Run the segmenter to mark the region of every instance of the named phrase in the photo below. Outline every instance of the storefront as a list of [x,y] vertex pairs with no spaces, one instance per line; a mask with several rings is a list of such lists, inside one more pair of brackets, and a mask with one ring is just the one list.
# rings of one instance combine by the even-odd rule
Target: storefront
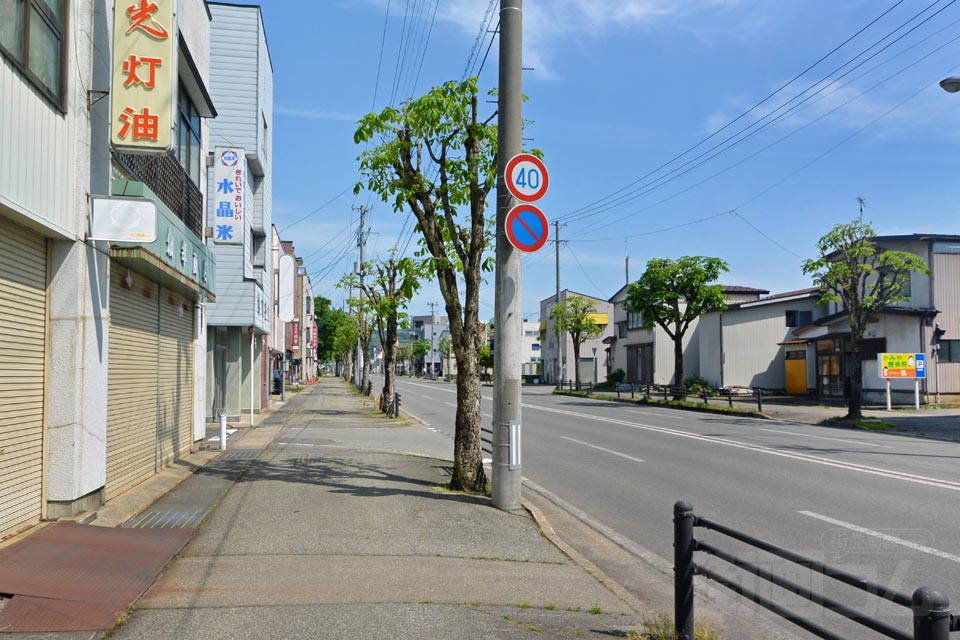
[[149,198],[158,201],[157,241],[143,245],[115,244],[111,246],[110,285],[110,332],[108,388],[106,496],[108,500],[147,479],[166,466],[191,453],[194,442],[203,435],[195,427],[194,412],[196,385],[196,342],[199,338],[196,317],[201,305],[211,299],[215,267],[203,243],[141,184],[117,181],[113,192]]
[[0,533],[39,520],[41,516],[43,493],[44,424],[47,262],[47,244],[44,238],[0,216]]

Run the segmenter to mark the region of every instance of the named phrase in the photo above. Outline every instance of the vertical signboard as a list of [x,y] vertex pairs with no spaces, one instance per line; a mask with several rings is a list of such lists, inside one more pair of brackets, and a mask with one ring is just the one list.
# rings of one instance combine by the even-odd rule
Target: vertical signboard
[[316,324],[311,327],[311,345],[315,350],[318,346],[318,328]]
[[172,148],[172,134],[175,123],[174,103],[177,59],[177,40],[175,0],[116,0],[114,7],[114,52],[111,89],[112,106],[111,139],[113,145],[122,151],[162,155]]
[[218,244],[244,244],[244,216],[246,212],[246,200],[245,196],[247,174],[246,157],[242,148],[227,148],[217,147],[215,151],[214,164],[214,211],[213,220],[214,242]]
[[284,254],[279,258],[277,295],[278,305],[278,316],[281,321],[286,322],[291,322],[295,316],[295,288],[296,268],[295,259],[292,255]]
[[294,321],[292,324],[292,347],[296,348],[300,346],[300,325],[299,321]]

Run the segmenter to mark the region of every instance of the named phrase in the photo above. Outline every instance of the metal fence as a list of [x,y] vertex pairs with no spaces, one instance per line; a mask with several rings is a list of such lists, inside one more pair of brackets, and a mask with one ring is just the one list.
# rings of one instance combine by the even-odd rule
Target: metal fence
[[[896,640],[949,640],[951,631],[960,631],[960,617],[951,613],[948,596],[938,590],[924,587],[919,588],[911,595],[907,595],[818,561],[808,558],[695,514],[690,503],[679,501],[674,506],[674,534],[675,622],[678,640],[694,640],[694,575],[703,576],[731,590],[820,638],[828,640],[844,640],[843,636],[814,621],[799,615],[763,596],[746,588],[727,576],[695,562],[693,553],[701,552],[726,562],[886,637]],[[768,553],[849,586],[911,610],[913,617],[913,635],[844,604],[694,537],[694,527],[704,528]]]
[[203,195],[177,159],[170,155],[154,156],[113,152],[113,160],[134,179],[143,183],[160,198],[167,207],[184,222],[187,227],[199,238],[203,238],[204,215],[203,204]]

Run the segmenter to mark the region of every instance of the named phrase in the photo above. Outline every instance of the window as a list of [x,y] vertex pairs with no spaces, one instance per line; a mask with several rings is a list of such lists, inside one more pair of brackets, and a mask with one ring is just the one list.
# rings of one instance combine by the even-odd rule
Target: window
[[28,79],[59,107],[63,107],[65,91],[64,86],[66,56],[64,20],[67,14],[65,0],[0,0],[0,51],[22,71]]
[[617,325],[617,336],[620,340],[628,337],[628,331],[626,322],[618,322]]
[[199,113],[182,83],[178,87],[178,104],[175,155],[180,163],[197,186],[200,182],[201,156],[201,129]]
[[911,295],[911,278],[912,274],[908,272],[899,275],[896,280],[901,285],[901,289],[899,295],[909,298]]
[[637,312],[628,311],[627,318],[627,328],[632,330],[633,329],[639,329],[643,328],[643,319],[641,313]]
[[954,339],[952,340],[940,340],[939,345],[939,360],[942,362],[960,362],[960,340]]
[[531,345],[531,349],[534,351],[539,351],[541,347],[539,343],[535,343]]
[[886,338],[867,338],[863,340],[862,347],[862,360],[867,361],[876,361],[878,354],[886,352]]
[[812,311],[786,310],[785,313],[785,325],[789,328],[796,328],[808,326],[812,323]]

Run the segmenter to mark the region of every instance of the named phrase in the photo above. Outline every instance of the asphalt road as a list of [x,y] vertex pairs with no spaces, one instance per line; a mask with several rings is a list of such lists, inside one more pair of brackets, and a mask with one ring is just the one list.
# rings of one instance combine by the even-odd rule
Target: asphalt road
[[[908,594],[921,585],[945,590],[957,611],[960,599],[960,444],[870,432],[857,432],[805,425],[635,406],[552,395],[549,387],[525,387],[523,403],[523,475],[587,515],[594,524],[657,556],[663,566],[672,566],[672,505],[680,498],[692,502],[696,513],[807,556],[819,559]],[[405,409],[434,429],[452,437],[455,396],[454,384],[401,378],[398,385]],[[828,585],[826,593],[905,630],[910,629],[909,611],[847,588]],[[696,537],[721,545],[812,588],[823,588],[824,580],[699,528]],[[698,553],[698,560],[783,603],[794,603],[793,598]],[[482,415],[487,425],[492,418],[492,387],[483,388]],[[802,614],[833,624],[834,616],[804,605]],[[879,637],[856,627],[841,626],[844,638]]]

